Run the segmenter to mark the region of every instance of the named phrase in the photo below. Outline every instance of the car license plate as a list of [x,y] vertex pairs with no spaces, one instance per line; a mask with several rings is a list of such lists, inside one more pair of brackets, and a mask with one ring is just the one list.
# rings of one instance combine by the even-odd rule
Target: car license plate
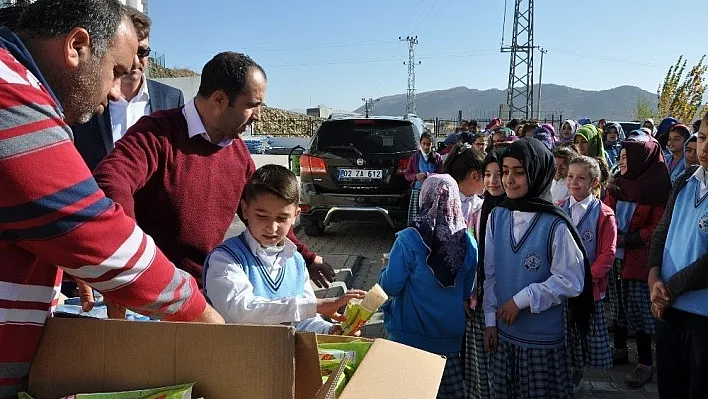
[[375,170],[353,169],[339,169],[339,179],[382,179],[383,170]]

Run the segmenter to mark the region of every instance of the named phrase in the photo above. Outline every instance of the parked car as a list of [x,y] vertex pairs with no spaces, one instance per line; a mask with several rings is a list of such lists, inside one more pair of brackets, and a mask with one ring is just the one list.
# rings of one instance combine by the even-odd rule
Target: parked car
[[334,222],[356,221],[385,222],[395,229],[406,225],[411,184],[403,177],[409,158],[418,148],[419,139],[425,128],[422,120],[414,115],[409,114],[402,117],[382,117],[342,116],[332,117],[323,123],[313,137],[309,147],[300,158],[301,176],[300,222],[306,234],[313,236],[322,235],[328,225]]

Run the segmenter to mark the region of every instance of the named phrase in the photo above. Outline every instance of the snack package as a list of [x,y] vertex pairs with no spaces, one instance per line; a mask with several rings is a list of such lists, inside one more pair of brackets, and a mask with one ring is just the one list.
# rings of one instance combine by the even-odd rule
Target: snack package
[[[192,399],[192,390],[194,383],[175,386],[133,391],[129,391],[110,393],[78,394],[65,397],[59,399]],[[24,392],[20,392],[18,398],[21,399],[33,399],[30,395]]]
[[362,300],[354,299],[350,300],[346,307],[344,315],[345,320],[341,325],[343,331],[343,335],[352,335],[362,327],[380,307],[388,300],[388,296],[378,284],[375,284],[368,292]]
[[341,362],[346,362],[344,373],[338,377],[335,391],[338,396],[350,379],[371,347],[371,342],[357,341],[352,341],[354,342],[318,344],[318,350],[323,383],[328,379],[331,373],[338,369]]

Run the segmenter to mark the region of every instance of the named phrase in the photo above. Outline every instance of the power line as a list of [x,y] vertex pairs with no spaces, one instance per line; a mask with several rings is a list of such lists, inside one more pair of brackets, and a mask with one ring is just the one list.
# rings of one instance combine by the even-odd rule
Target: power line
[[575,57],[618,63],[641,66],[649,68],[665,69],[669,67],[668,65],[663,65],[630,59],[625,59],[584,52],[580,52],[571,50],[557,49],[550,49],[555,53],[562,54]]
[[[400,57],[395,56],[387,57],[356,59],[324,60],[288,63],[284,64],[266,65],[262,66],[265,68],[288,67],[305,66],[332,65],[345,64],[356,64],[400,61]],[[487,56],[498,55],[498,50],[477,50],[479,51],[465,52],[443,53],[416,56],[416,59],[422,60],[445,59],[464,58],[468,57]]]
[[415,11],[412,15],[411,18],[406,26],[406,27],[403,32],[407,32],[411,25],[411,24],[420,10],[424,2],[424,0],[421,0],[418,5]]
[[[284,46],[273,47],[239,48],[238,51],[243,52],[264,52],[279,51],[296,50],[319,49],[343,47],[371,46],[396,43],[396,40],[374,40],[370,41],[351,42],[335,43],[311,44],[296,44]],[[180,51],[187,53],[201,54],[202,53],[215,54],[223,50],[206,50],[202,49],[198,50],[191,50],[187,49]]]
[[436,5],[438,4],[439,0],[436,0],[433,4],[432,6],[425,15],[419,22],[416,27],[414,33],[421,27],[427,18],[430,14],[435,8]]

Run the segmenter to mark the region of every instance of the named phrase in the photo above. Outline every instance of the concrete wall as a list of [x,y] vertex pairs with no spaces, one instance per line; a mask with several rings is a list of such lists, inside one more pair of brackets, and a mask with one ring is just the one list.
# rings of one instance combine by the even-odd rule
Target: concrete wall
[[184,94],[185,102],[189,101],[192,98],[197,94],[199,88],[200,82],[200,75],[195,77],[169,78],[158,78],[154,79],[154,80],[173,87],[180,89]]

